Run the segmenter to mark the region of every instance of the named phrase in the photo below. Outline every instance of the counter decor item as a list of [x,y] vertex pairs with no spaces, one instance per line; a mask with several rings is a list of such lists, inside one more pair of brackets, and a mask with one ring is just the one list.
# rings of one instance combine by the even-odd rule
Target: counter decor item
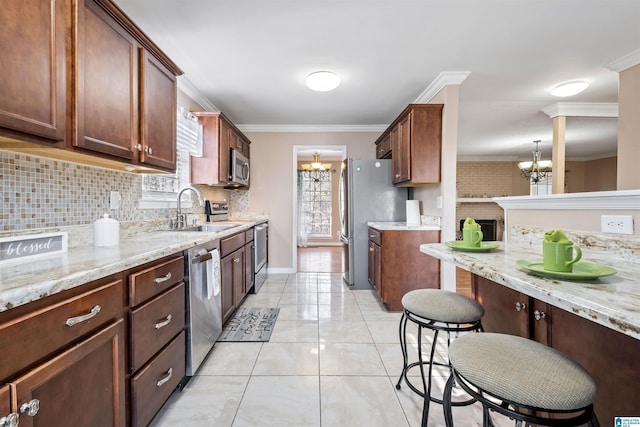
[[23,260],[35,257],[56,255],[67,252],[68,244],[68,237],[67,232],[57,232],[55,233],[44,233],[0,238],[0,264],[7,263],[17,260]]
[[109,215],[105,213],[102,218],[95,221],[94,224],[94,246],[99,247],[114,246],[119,244],[119,223],[115,219],[109,218]]
[[545,233],[543,243],[543,265],[545,270],[557,272],[571,272],[575,263],[581,259],[582,255],[581,249],[567,238],[565,234],[562,230],[550,230]]
[[594,280],[602,277],[616,274],[617,270],[611,267],[594,263],[581,261],[574,264],[572,270],[568,272],[564,271],[553,271],[545,269],[544,264],[542,259],[537,259],[533,260],[518,260],[516,264],[532,274],[544,277],[575,281],[590,280]]
[[467,217],[463,225],[463,242],[465,246],[470,247],[480,247],[483,239],[483,235],[480,224],[477,223],[473,218]]

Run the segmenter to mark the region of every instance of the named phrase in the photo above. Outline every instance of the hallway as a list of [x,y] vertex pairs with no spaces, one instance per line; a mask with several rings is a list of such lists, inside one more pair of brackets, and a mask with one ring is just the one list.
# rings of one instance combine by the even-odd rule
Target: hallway
[[311,272],[334,273],[339,273],[343,272],[342,261],[342,246],[310,246],[306,247],[297,247],[297,258],[298,272]]

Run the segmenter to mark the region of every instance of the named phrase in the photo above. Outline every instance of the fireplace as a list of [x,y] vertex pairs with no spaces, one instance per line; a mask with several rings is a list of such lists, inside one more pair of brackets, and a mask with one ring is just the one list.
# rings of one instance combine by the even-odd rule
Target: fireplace
[[[483,241],[497,241],[497,220],[493,219],[476,219],[475,221],[480,225],[483,236]],[[460,220],[460,230],[462,233],[463,225],[465,220]]]

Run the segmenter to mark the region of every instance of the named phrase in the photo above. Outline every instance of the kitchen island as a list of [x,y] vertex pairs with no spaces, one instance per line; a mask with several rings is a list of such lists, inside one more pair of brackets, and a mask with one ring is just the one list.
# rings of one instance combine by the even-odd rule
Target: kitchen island
[[534,260],[542,258],[541,248],[534,245],[508,244],[489,252],[476,253],[455,251],[444,244],[424,244],[419,247],[421,252],[471,272],[473,296],[486,308],[483,324],[486,331],[516,334],[537,340],[558,349],[584,366],[594,378],[598,388],[595,408],[602,425],[611,425],[614,416],[638,416],[640,412],[640,370],[637,360],[640,346],[640,264],[585,250],[582,260],[616,268],[617,274],[588,281],[577,282],[536,276],[518,266],[517,260]]

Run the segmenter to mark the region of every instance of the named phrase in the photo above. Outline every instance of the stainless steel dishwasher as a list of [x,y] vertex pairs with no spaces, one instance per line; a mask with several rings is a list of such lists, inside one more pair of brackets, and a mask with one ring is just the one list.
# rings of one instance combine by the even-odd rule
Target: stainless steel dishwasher
[[190,377],[194,375],[222,332],[221,291],[221,286],[219,244],[219,239],[197,246],[186,251],[188,262],[186,269],[187,292],[186,301],[186,358],[186,376]]

